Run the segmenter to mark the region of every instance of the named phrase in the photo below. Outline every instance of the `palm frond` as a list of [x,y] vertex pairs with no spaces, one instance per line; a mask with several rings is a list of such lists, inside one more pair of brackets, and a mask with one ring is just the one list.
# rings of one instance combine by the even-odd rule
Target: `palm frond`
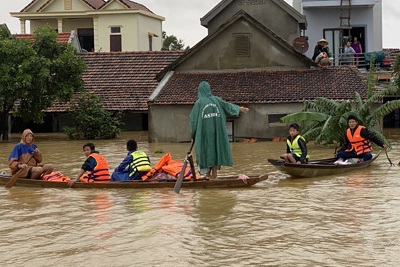
[[297,112],[299,113],[295,113],[287,115],[281,118],[281,121],[284,123],[296,122],[305,121],[322,121],[326,120],[329,116],[326,114],[315,112]]

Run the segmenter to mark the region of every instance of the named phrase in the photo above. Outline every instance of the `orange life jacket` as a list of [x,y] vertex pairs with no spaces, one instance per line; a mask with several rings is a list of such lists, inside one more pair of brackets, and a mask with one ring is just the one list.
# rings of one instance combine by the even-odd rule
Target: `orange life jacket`
[[[142,180],[146,180],[152,177],[156,174],[162,172],[168,173],[169,174],[177,178],[184,164],[180,161],[176,161],[171,159],[171,157],[170,153],[165,153],[160,159],[154,166],[146,175],[142,176]],[[192,173],[190,167],[191,166],[188,166],[185,171],[185,179],[187,180],[192,178]],[[199,180],[200,176],[196,174],[195,176],[197,180],[198,178]]]
[[83,176],[79,179],[82,181],[87,182],[109,182],[110,180],[109,168],[108,163],[105,158],[101,155],[97,153],[93,153],[89,155],[89,157],[93,157],[96,161],[96,165],[93,170],[89,171]]
[[[175,177],[178,177],[183,167],[183,165],[184,163],[180,161],[172,161],[168,162],[168,165],[163,166],[162,169],[164,172],[169,174]],[[190,166],[188,166],[184,171],[184,179],[187,180],[192,178],[192,172]]]
[[71,180],[70,177],[66,176],[60,172],[58,171],[53,172],[49,173],[51,174],[43,175],[43,180],[50,181],[55,181],[66,182]]
[[371,146],[370,141],[362,137],[361,136],[361,130],[366,127],[362,126],[358,126],[354,132],[354,134],[351,133],[351,128],[347,129],[347,138],[351,144],[351,148],[346,150],[346,152],[355,151],[357,155],[373,151]]
[[152,177],[157,173],[161,171],[162,171],[162,167],[168,164],[168,163],[171,159],[171,154],[169,153],[167,153],[163,155],[159,160],[147,174],[141,177],[143,181],[144,181]]

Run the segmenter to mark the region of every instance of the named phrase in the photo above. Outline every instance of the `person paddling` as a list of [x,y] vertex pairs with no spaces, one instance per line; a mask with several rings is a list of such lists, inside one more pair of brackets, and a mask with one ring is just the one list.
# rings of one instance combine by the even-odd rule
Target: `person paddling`
[[372,147],[370,141],[383,148],[386,150],[388,146],[381,139],[367,129],[366,127],[359,125],[359,121],[357,117],[353,115],[349,115],[347,121],[349,128],[347,129],[345,137],[345,141],[342,147],[337,154],[337,160],[334,164],[343,164],[347,159],[354,158],[360,158],[360,161],[367,161],[373,158],[371,153]]
[[53,170],[53,166],[50,164],[42,164],[42,155],[38,148],[36,144],[33,143],[35,138],[33,133],[29,128],[23,131],[20,143],[17,144],[13,149],[8,159],[11,172],[12,176],[13,175],[20,171],[18,176],[21,178],[36,179],[41,179],[43,175],[50,174]]

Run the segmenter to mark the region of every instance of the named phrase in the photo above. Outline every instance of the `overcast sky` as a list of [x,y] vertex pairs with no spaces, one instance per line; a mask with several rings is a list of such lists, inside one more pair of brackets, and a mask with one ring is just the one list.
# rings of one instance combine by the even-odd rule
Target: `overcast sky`
[[[144,5],[156,14],[167,18],[163,23],[163,30],[169,35],[174,35],[183,40],[186,45],[193,46],[207,35],[207,29],[200,24],[200,18],[209,12],[212,8],[218,4],[222,0],[134,0]],[[400,48],[400,36],[397,29],[400,24],[400,9],[399,0],[383,0],[383,48]],[[9,12],[18,12],[32,1],[30,0],[1,0],[0,19],[0,23],[6,23],[12,33],[20,33],[19,20],[10,16]],[[292,4],[292,0],[284,0],[290,4]]]

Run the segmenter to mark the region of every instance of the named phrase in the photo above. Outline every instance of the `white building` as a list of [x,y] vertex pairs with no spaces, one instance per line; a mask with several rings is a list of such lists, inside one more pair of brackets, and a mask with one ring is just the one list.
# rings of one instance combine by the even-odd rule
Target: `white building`
[[293,0],[293,7],[306,16],[308,24],[307,32],[305,33],[309,38],[310,48],[306,54],[311,57],[313,53],[313,49],[319,39],[324,38],[329,41],[329,48],[335,54],[339,54],[342,45],[340,39],[347,38],[348,36],[357,37],[361,44],[364,52],[382,51],[383,42],[382,41],[382,0]]
[[11,12],[12,16],[20,19],[21,30],[21,34],[26,34],[26,22],[29,21],[31,32],[41,25],[48,24],[60,33],[76,31],[82,48],[88,51],[100,51],[104,52],[117,51],[138,51],[161,50],[162,44],[162,22],[166,19],[155,14],[143,5],[129,0],[32,0],[24,9],[19,12]]

